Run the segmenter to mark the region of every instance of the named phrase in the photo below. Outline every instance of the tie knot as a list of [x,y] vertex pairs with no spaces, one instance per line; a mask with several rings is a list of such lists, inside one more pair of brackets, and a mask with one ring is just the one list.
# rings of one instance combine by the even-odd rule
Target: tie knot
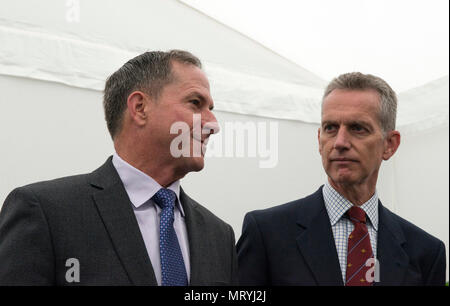
[[347,212],[348,215],[353,223],[359,222],[362,223],[366,223],[366,215],[364,211],[364,210],[359,207],[355,206],[352,206]]
[[175,204],[176,196],[175,192],[169,189],[163,188],[161,188],[152,198],[158,206],[160,206],[162,209],[167,208],[173,208]]

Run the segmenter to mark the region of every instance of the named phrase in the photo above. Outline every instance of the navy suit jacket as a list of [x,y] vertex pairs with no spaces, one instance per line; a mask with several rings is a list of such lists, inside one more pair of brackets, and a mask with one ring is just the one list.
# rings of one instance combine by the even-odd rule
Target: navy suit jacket
[[[321,186],[318,191],[308,197],[268,209],[255,211],[246,214],[243,225],[242,235],[237,244],[239,273],[240,285],[256,285],[260,286],[283,285],[344,285],[330,222],[326,209]],[[444,285],[446,266],[445,245],[439,240],[388,210],[379,202],[379,219],[377,251],[380,281],[374,285]]]

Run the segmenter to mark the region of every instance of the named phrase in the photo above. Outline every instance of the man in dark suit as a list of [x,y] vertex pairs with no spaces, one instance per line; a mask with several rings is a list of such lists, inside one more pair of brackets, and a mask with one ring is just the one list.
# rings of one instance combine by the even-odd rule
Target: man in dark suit
[[208,81],[197,58],[188,52],[174,50],[167,52],[147,52],[132,59],[107,79],[104,96],[105,119],[114,143],[115,153],[99,168],[92,173],[37,183],[15,189],[6,199],[0,215],[0,285],[233,285],[237,284],[237,265],[234,234],[231,227],[188,196],[180,186],[180,179],[192,171],[199,171],[203,168],[205,147],[209,136],[218,130]]
[[326,89],[322,103],[322,121],[318,132],[319,150],[328,181],[313,194],[302,199],[268,209],[250,212],[244,218],[242,236],[237,243],[240,285],[344,285],[348,286],[377,285],[445,285],[446,264],[445,247],[441,241],[393,213],[382,205],[376,191],[378,173],[382,160],[388,160],[396,151],[400,143],[400,134],[395,129],[397,99],[395,93],[386,82],[375,76],[358,73],[347,73],[333,80]]

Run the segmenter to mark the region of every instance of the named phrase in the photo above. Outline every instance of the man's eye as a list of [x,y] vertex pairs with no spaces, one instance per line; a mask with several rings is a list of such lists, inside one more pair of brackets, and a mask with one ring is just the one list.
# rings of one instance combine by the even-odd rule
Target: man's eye
[[326,131],[328,131],[328,132],[333,130],[334,128],[334,126],[332,125],[325,125],[323,129]]
[[353,128],[351,129],[357,132],[361,132],[365,131],[364,127],[363,127],[359,125],[354,125],[350,128]]
[[201,102],[197,99],[192,99],[194,100],[190,100],[190,104],[191,103],[195,105],[199,105],[200,103]]

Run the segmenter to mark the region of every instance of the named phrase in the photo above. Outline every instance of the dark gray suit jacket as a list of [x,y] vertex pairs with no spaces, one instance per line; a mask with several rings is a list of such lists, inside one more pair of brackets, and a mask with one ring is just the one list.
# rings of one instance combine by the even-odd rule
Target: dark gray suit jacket
[[[248,213],[245,218],[241,237],[237,245],[240,280],[240,285],[331,285],[336,286],[343,285],[343,281],[339,261],[328,214],[326,210],[321,188],[313,194],[305,198],[282,205]],[[379,224],[377,242],[377,256],[379,261],[380,281],[374,285],[445,285],[446,264],[445,247],[444,243],[388,210],[379,201]]]
[[[92,173],[42,182],[15,189],[7,197],[0,214],[0,285],[157,285],[154,273],[131,203],[120,179],[109,157],[105,164]],[[191,273],[190,278],[190,285],[237,285],[237,264],[234,233],[231,227],[189,197],[181,189],[180,198],[185,214],[189,241]],[[71,266],[65,267],[68,258],[77,258],[80,266],[80,282],[67,283],[65,274]]]

